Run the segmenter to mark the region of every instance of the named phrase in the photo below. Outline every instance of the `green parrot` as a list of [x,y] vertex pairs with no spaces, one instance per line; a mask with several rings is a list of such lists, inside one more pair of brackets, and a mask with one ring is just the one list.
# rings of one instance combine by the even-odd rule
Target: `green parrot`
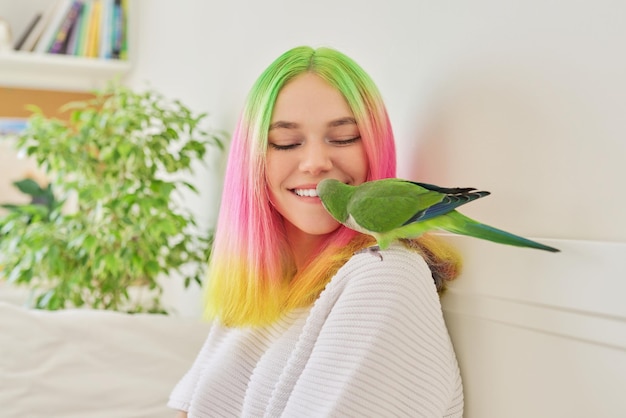
[[429,184],[413,182],[394,178],[366,182],[358,186],[348,185],[334,179],[325,179],[318,184],[317,191],[323,205],[333,218],[347,227],[374,237],[380,249],[386,249],[393,240],[405,238],[415,238],[428,231],[437,229],[509,245],[539,249],[557,253],[558,249],[509,233],[481,223],[467,217],[455,210],[459,206],[490,194],[486,191],[478,191],[473,188],[444,188]]

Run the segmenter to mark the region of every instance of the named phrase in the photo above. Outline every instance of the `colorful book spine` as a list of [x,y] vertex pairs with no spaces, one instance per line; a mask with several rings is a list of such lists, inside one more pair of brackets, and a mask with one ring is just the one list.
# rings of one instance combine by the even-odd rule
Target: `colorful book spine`
[[121,42],[120,59],[124,60],[128,60],[128,18],[129,14],[128,12],[129,4],[129,0],[122,0],[122,29]]
[[102,9],[102,4],[100,0],[93,0],[92,10],[89,22],[89,27],[88,34],[86,42],[86,50],[85,56],[94,58],[98,56],[98,50],[100,34],[101,15]]
[[43,53],[47,52],[52,44],[56,34],[72,5],[73,0],[61,0],[53,15],[41,36],[41,37],[35,46],[34,51],[39,53]]
[[112,58],[119,59],[121,54],[124,23],[123,24],[124,16],[121,0],[114,0],[113,19],[113,24],[111,37],[112,49]]
[[79,39],[79,35],[82,22],[84,22],[85,3],[83,1],[83,6],[80,10],[76,19],[70,30],[67,43],[65,47],[64,53],[70,55],[76,55],[76,47]]
[[92,1],[86,1],[84,4],[83,10],[81,14],[81,19],[80,19],[76,28],[76,40],[74,45],[74,49],[71,51],[72,55],[79,56],[86,56],[86,41],[89,28],[89,24],[91,20],[92,8]]
[[113,29],[114,3],[114,0],[102,0],[101,26],[100,24],[101,29],[99,43],[99,52],[98,56],[103,59],[110,59],[112,56],[112,43],[111,41]]
[[75,25],[78,18],[83,7],[83,2],[80,0],[74,0],[66,16],[58,30],[53,42],[48,51],[48,52],[57,54],[66,52],[66,48],[68,41],[70,32],[73,26]]
[[52,2],[47,10],[34,15],[28,26],[13,47],[18,50],[29,50],[54,54],[62,54],[103,59],[127,59],[127,34],[128,0],[49,0]]

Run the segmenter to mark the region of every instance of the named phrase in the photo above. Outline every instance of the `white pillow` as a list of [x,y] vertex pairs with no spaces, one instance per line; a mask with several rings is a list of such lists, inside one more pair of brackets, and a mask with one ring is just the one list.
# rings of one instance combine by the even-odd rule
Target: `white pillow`
[[132,315],[108,311],[82,310],[43,311],[31,310],[0,302],[0,416],[7,418],[136,418],[173,417],[176,413],[165,406],[172,388],[191,365],[208,332],[209,324],[197,320],[146,314]]

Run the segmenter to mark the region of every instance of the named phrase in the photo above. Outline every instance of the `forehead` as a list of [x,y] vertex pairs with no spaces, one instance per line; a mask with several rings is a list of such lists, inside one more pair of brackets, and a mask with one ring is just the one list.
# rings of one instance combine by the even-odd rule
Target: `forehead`
[[346,100],[340,92],[320,77],[312,73],[305,73],[295,78],[286,84],[279,93],[275,105],[272,117],[272,122],[283,121],[303,122],[309,120],[327,119],[328,120],[354,116]]

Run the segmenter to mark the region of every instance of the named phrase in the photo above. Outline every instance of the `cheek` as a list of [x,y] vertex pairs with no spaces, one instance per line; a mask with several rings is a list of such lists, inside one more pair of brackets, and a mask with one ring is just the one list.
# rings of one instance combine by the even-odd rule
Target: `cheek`
[[269,198],[271,199],[272,205],[277,208],[282,207],[281,201],[284,196],[283,194],[286,179],[289,177],[291,171],[289,161],[284,158],[277,157],[270,152],[267,157],[265,175],[266,186]]
[[367,158],[367,157],[364,152],[363,157],[363,162],[360,169],[361,171],[361,179],[360,177],[361,183],[362,183],[368,180],[370,170],[369,169],[369,164]]
[[346,162],[346,166],[350,168],[350,173],[354,180],[356,184],[360,184],[367,181],[369,173],[369,165],[367,155],[363,146],[361,146],[356,152],[351,154]]
[[273,158],[270,153],[267,157],[265,174],[267,186],[270,191],[276,187],[280,184],[281,172],[280,167],[281,169],[281,164],[274,158]]

